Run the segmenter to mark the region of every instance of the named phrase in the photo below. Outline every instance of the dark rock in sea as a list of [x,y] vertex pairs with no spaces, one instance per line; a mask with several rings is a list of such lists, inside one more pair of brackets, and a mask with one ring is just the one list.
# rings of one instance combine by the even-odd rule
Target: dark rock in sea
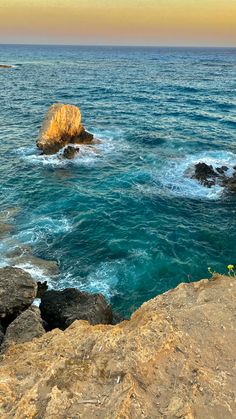
[[62,148],[71,143],[84,144],[91,143],[93,139],[93,134],[87,133],[82,124],[81,119],[81,113],[79,108],[75,106],[67,104],[53,104],[49,109],[44,119],[37,142],[38,148],[45,154],[53,154],[58,152]]
[[220,166],[222,167],[217,167],[216,170],[219,174],[224,175],[227,170],[228,172],[228,167],[226,166]]
[[64,149],[63,156],[64,158],[69,159],[73,159],[79,152],[79,147],[69,146],[68,146]]
[[202,162],[200,162],[195,165],[195,171],[191,178],[196,179],[203,185],[209,188],[217,184],[225,188],[225,190],[231,192],[236,193],[236,167],[233,167],[234,171],[232,177],[226,176],[226,172],[230,169],[226,166],[217,167],[214,171],[213,166]]
[[40,337],[45,333],[45,329],[44,329],[40,311],[38,307],[31,307],[22,313],[7,327],[2,346],[3,350],[7,348],[10,344],[14,344],[23,343],[30,341],[35,338]]
[[236,171],[235,171],[232,177],[228,178],[225,177],[222,182],[222,185],[226,187],[224,188],[227,188],[229,192],[231,192],[236,193]]
[[22,312],[30,306],[35,298],[37,293],[37,285],[30,275],[30,274],[21,269],[12,267],[6,267],[0,269],[0,320],[3,326],[5,327],[12,321]]
[[200,162],[195,165],[195,171],[193,176],[191,177],[197,179],[201,184],[207,187],[210,187],[216,184],[216,179],[219,175],[219,174],[215,172],[212,165],[207,165],[207,164],[203,162]]
[[91,294],[86,292],[82,292],[77,289],[69,288],[62,291],[49,290],[42,297],[40,308],[42,317],[48,325],[48,329],[59,328],[64,330],[76,320],[87,320],[91,325],[100,324],[112,324],[112,309],[105,299],[101,294]]
[[48,289],[48,286],[47,281],[42,282],[38,281],[37,284],[37,293],[36,298],[40,298],[41,299],[42,297]]

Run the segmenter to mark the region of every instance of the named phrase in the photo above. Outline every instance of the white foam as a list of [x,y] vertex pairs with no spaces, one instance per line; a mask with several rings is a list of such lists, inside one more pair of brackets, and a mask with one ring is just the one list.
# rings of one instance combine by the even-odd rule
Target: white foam
[[103,131],[94,129],[93,132],[95,139],[101,140],[101,143],[89,145],[78,144],[80,150],[77,156],[71,160],[63,158],[63,153],[64,149],[61,149],[58,153],[51,155],[42,155],[36,146],[28,147],[22,147],[17,150],[17,152],[23,160],[32,165],[40,165],[54,167],[65,167],[68,165],[75,165],[90,166],[94,165],[111,153],[127,150],[131,147],[129,145],[123,138],[121,130],[107,130]]
[[17,263],[19,264],[12,265],[12,266],[23,269],[25,271],[29,273],[35,281],[39,281],[41,282],[48,281],[46,282],[50,281],[50,277],[47,276],[43,270],[30,263]]

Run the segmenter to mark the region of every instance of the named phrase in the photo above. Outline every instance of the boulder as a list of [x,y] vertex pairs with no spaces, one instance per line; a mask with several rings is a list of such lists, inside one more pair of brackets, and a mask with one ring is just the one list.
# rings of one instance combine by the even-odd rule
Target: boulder
[[207,164],[203,162],[200,162],[195,165],[195,169],[194,174],[192,177],[192,178],[196,179],[203,185],[207,187],[210,187],[216,184],[216,178],[220,175],[216,172],[215,172],[212,165],[207,165]]
[[35,298],[37,293],[37,285],[30,275],[30,274],[21,269],[12,267],[6,267],[0,269],[0,317],[1,323],[5,326],[9,324],[13,320],[22,312],[30,306]]
[[81,122],[81,113],[79,108],[73,105],[65,104],[53,104],[49,109],[44,119],[39,135],[37,143],[38,148],[45,154],[53,154],[58,152],[62,148],[71,143],[90,143],[93,139],[93,135],[86,132]]
[[87,320],[91,325],[100,324],[108,324],[112,323],[112,311],[110,306],[101,294],[91,294],[86,292],[82,292],[77,289],[69,288],[62,291],[51,290],[46,292],[42,297],[40,307],[42,317],[48,325],[48,329],[59,328],[64,330],[76,320]]
[[22,313],[7,327],[2,346],[4,350],[11,344],[15,344],[28,342],[35,338],[40,337],[45,333],[45,331],[39,308],[35,307],[31,307]]
[[73,159],[79,152],[79,147],[69,146],[68,146],[64,149],[63,156],[64,158],[69,159]]

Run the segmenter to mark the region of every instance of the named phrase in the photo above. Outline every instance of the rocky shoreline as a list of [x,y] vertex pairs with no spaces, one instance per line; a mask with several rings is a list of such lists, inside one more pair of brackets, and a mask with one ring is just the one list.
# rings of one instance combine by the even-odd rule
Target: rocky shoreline
[[[0,365],[0,417],[5,418],[56,418],[60,419],[73,418],[182,418],[234,418],[236,414],[236,384],[235,359],[236,329],[235,304],[236,296],[236,281],[234,277],[216,275],[210,280],[203,280],[195,283],[181,284],[176,288],[147,302],[133,314],[129,321],[124,321],[114,326],[109,324],[90,325],[87,321],[75,321],[64,331],[56,329],[25,343],[20,342],[8,345],[2,354]],[[30,309],[32,323],[37,322],[38,310],[30,308],[24,311],[18,318],[19,324]],[[11,325],[6,335],[11,338],[12,330]],[[42,332],[40,326],[37,330],[39,336]]]
[[[30,274],[19,268],[13,267],[0,268],[0,350],[5,350],[10,344],[23,343],[41,336],[48,331],[58,328],[64,330],[68,327],[76,320],[87,320],[91,325],[100,324],[112,324],[113,320],[113,314],[110,306],[101,294],[93,294],[82,292],[77,289],[69,288],[62,291],[48,290],[47,284],[34,281]],[[41,300],[39,308],[34,306],[34,300],[39,297]]]

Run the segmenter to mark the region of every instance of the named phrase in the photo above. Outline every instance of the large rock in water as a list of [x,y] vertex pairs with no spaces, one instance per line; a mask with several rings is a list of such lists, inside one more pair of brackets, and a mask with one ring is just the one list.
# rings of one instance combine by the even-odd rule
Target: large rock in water
[[15,318],[23,311],[29,307],[32,303],[36,296],[37,292],[37,285],[30,275],[30,274],[21,269],[12,267],[6,267],[0,269],[0,322],[5,325],[9,324]]
[[110,306],[101,294],[93,294],[82,292],[77,289],[69,288],[62,291],[49,290],[42,297],[40,307],[42,317],[48,325],[49,329],[52,329],[57,327],[63,330],[72,324],[76,320],[88,320],[92,325],[99,324],[107,324],[112,323],[112,311]]
[[64,331],[56,329],[31,342],[10,347],[0,362],[0,418],[20,418],[64,419],[69,418],[146,419],[150,418],[183,419],[232,419],[236,417],[236,372],[235,365],[236,351],[236,278],[226,276],[182,285],[149,301],[134,313],[130,321],[125,321],[115,326],[109,325],[100,325],[92,326],[83,321],[77,321]]
[[6,331],[3,343],[3,350],[5,350],[9,345],[13,344],[22,343],[30,341],[35,338],[41,337],[45,332],[45,330],[43,326],[43,322],[41,318],[40,311],[37,307],[31,307],[26,310],[17,317],[8,327]]
[[68,144],[73,143],[90,143],[93,139],[93,135],[84,130],[81,120],[81,113],[79,108],[73,105],[65,104],[53,104],[49,109],[45,117],[42,125],[37,143],[38,148],[45,154],[53,154],[57,152]]

